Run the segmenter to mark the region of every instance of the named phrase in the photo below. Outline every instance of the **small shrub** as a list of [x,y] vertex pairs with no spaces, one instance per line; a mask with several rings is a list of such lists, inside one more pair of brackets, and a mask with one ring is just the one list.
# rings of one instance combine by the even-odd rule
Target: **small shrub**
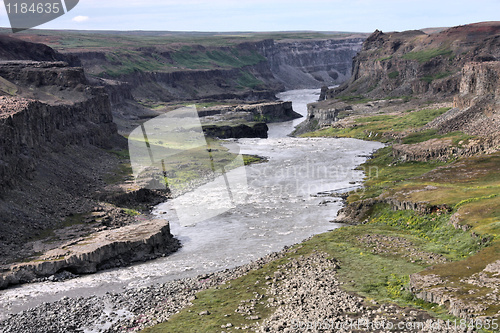
[[388,73],[388,77],[391,79],[395,79],[396,78],[400,75],[399,71],[395,71]]

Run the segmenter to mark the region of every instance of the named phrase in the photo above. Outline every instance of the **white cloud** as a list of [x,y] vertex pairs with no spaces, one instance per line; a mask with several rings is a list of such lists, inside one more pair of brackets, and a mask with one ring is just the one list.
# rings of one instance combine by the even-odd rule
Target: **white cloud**
[[89,18],[88,16],[77,16],[73,18],[72,21],[79,22],[84,22],[90,19]]

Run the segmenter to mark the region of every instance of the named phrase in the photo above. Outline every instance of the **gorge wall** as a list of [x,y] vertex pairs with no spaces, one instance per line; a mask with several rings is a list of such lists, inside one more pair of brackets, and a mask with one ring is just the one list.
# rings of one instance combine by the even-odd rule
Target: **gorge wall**
[[306,40],[294,41],[278,41],[269,46],[262,49],[261,52],[267,60],[270,69],[274,77],[288,89],[310,88],[336,85],[344,82],[350,78],[352,66],[352,59],[361,49],[364,38],[346,38],[344,39],[334,39],[310,41]]
[[453,145],[451,139],[436,139],[414,144],[393,144],[393,155],[401,161],[420,161],[437,160],[446,161],[451,157],[468,157],[483,153],[492,152],[500,146],[500,136],[498,132],[500,128],[500,79],[500,61],[490,61],[486,62],[472,62],[465,64],[461,72],[461,79],[459,85],[459,93],[454,97],[453,108],[424,126],[423,130],[437,129],[439,133],[449,133],[460,131],[479,138],[471,140],[458,146]]
[[38,160],[45,153],[57,150],[69,145],[85,145],[106,146],[111,136],[116,134],[116,126],[113,122],[109,100],[103,88],[89,87],[82,68],[70,67],[64,62],[46,62],[23,60],[25,61],[0,61],[0,91],[3,95],[0,99],[0,143],[2,148],[0,158],[3,162],[0,167],[0,189],[4,190],[12,186],[18,178],[32,178]]
[[[345,101],[370,100],[387,103],[415,99],[452,101],[455,107],[427,125],[425,129],[438,129],[440,134],[460,131],[485,138],[484,150],[497,144],[499,123],[498,104],[498,81],[500,58],[500,22],[485,22],[450,28],[437,33],[427,34],[421,31],[412,31],[385,33],[377,30],[365,41],[359,54],[354,58],[352,77],[339,87],[323,90],[321,96],[324,101],[310,107],[308,123],[301,127],[311,129],[331,125]],[[401,156],[423,156],[434,156],[441,153],[434,151],[422,151],[419,147],[403,146],[411,150],[399,152]],[[461,156],[473,153],[475,148],[452,152]]]
[[[310,88],[342,83],[351,76],[352,59],[361,48],[364,37],[350,38],[340,38],[309,40],[275,41],[271,39],[236,44],[232,46],[212,47],[194,44],[177,50],[170,50],[167,45],[134,48],[135,68],[128,67],[132,60],[130,54],[122,54],[114,50],[71,51],[68,55],[79,58],[87,72],[99,78],[128,84],[122,86],[124,95],[132,95],[136,99],[151,99],[161,101],[210,99],[239,99],[250,100],[273,99],[276,92],[287,89]],[[138,64],[146,59],[154,65],[143,68]],[[111,90],[113,96],[117,96],[117,89]],[[119,96],[112,99],[119,100]]]
[[[27,241],[43,234],[47,229],[61,227],[67,217],[92,210],[97,203],[92,199],[97,190],[104,187],[103,175],[115,169],[119,161],[104,150],[122,144],[113,121],[109,99],[103,88],[93,87],[88,84],[82,68],[72,67],[65,62],[68,58],[43,45],[18,41],[2,36],[0,40],[2,59],[0,63],[0,240],[1,264],[24,254],[22,248]],[[12,50],[19,50],[21,60],[11,60],[16,57]],[[10,47],[7,51],[2,47],[6,45]]]
[[361,52],[354,58],[353,67],[353,74],[349,81],[338,88],[329,90],[326,94],[327,99],[342,95],[362,95],[378,98],[428,94],[446,97],[452,96],[458,93],[461,77],[461,71],[465,64],[472,62],[496,61],[500,60],[500,22],[485,22],[451,28],[438,33],[428,34],[418,30],[401,32],[386,33],[376,30],[364,43]]

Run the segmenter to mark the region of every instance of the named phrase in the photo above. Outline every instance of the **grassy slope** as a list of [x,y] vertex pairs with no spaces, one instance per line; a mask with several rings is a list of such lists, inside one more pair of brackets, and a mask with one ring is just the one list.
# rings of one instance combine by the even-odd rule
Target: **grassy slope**
[[[227,286],[202,292],[189,309],[185,309],[165,323],[146,330],[144,332],[220,332],[220,327],[229,321],[223,314],[233,313],[242,300],[249,298],[251,291],[262,292],[255,282],[271,276],[280,262],[299,255],[309,256],[314,250],[324,251],[341,262],[337,275],[345,289],[380,302],[394,302],[400,305],[424,309],[434,316],[441,318],[450,318],[445,307],[425,302],[416,298],[407,290],[410,275],[427,269],[434,274],[451,275],[458,281],[458,277],[465,276],[464,267],[469,265],[468,274],[482,270],[488,262],[498,259],[498,237],[500,229],[500,199],[491,193],[498,193],[499,176],[497,171],[500,160],[500,155],[494,155],[448,162],[417,162],[397,163],[392,156],[390,145],[376,153],[374,157],[362,166],[366,170],[377,170],[377,172],[368,172],[364,190],[351,193],[348,201],[352,202],[390,192],[394,194],[409,188],[433,185],[434,191],[412,192],[416,201],[421,194],[435,203],[445,203],[455,208],[450,212],[438,211],[428,215],[420,215],[412,211],[393,211],[385,204],[377,204],[371,211],[366,224],[345,227],[319,235],[295,247],[296,251],[277,261],[234,281]],[[390,131],[400,131],[418,128],[447,110],[430,108],[403,116],[381,116],[359,119],[356,127],[346,131],[331,129],[309,134],[313,136],[348,136],[373,140],[373,134],[368,137],[370,131],[380,133],[376,138],[383,141],[389,141],[384,133]],[[472,225],[472,230],[466,231],[453,227],[449,222],[452,214],[457,211],[462,212],[460,223]],[[425,134],[411,134],[411,140],[423,141],[440,135],[426,131]],[[241,327],[249,326],[254,322],[233,315],[230,321]],[[213,308],[213,315],[199,317],[198,312]],[[261,309],[260,318],[265,319],[269,314],[269,310]],[[488,315],[498,311],[498,306],[489,306]],[[478,242],[472,231],[484,238],[485,242]],[[464,137],[463,133],[451,133],[451,137]],[[488,291],[481,290],[481,296]]]
[[[457,290],[451,293],[454,298],[470,302],[480,302],[479,297],[495,291],[490,288],[475,287],[460,280],[478,274],[489,264],[500,259],[500,176],[498,172],[500,164],[500,153],[458,160],[398,163],[392,156],[390,146],[381,150],[363,166],[367,170],[377,170],[377,172],[368,172],[364,190],[350,195],[347,201],[352,202],[368,198],[389,197],[412,202],[425,202],[432,206],[446,205],[452,211],[420,216],[410,211],[394,212],[379,204],[370,212],[368,225],[381,225],[393,227],[397,230],[405,229],[417,234],[425,242],[419,247],[423,250],[446,256],[451,262],[437,265],[425,270],[424,275],[436,274],[444,280],[447,287],[453,286]],[[355,127],[344,129],[331,128],[312,134],[316,136],[350,136],[365,139],[378,139],[385,142],[392,141],[383,133],[415,129],[432,119],[426,115],[439,115],[441,110],[424,110],[419,112],[411,112],[419,117],[383,116],[369,117],[357,119]],[[472,138],[460,132],[449,133],[443,135],[431,130],[409,134],[402,139],[403,143],[423,142],[430,139],[447,137],[452,138],[451,144],[459,146],[462,141]],[[478,315],[498,315],[500,305],[484,303],[486,309]],[[467,225],[468,231],[453,231],[450,222],[451,216],[460,225]],[[379,133],[378,137],[366,137],[369,132]],[[426,232],[430,230],[434,230],[433,235],[439,239],[431,238]],[[358,225],[358,229],[367,227]]]

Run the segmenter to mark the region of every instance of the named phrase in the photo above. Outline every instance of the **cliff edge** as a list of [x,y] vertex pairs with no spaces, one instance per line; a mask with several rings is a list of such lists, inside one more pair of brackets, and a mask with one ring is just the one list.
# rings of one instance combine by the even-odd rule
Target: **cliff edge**
[[336,96],[361,95],[377,98],[394,97],[426,94],[447,97],[458,93],[462,67],[470,62],[500,61],[500,22],[484,22],[469,25],[454,27],[435,34],[427,34],[419,30],[402,32],[386,33],[377,30],[365,41],[359,54],[354,58],[352,76],[349,81],[337,88],[329,90],[326,94],[327,98],[332,98]]
[[[66,267],[60,263],[51,265],[54,270],[45,270],[38,275],[35,268],[43,261],[45,268],[50,260],[42,256],[76,239],[107,230],[115,230],[132,225],[140,225],[139,212],[115,206],[113,197],[128,195],[136,206],[167,197],[168,194],[153,195],[149,193],[138,194],[117,184],[126,174],[128,160],[119,157],[119,152],[126,147],[126,140],[117,134],[117,127],[113,120],[109,97],[104,88],[90,85],[82,68],[72,66],[75,62],[73,58],[61,54],[44,45],[20,41],[0,35],[0,272],[10,272],[11,263],[28,260],[35,260],[35,264],[25,266],[21,277],[15,274],[0,284],[2,288],[11,283],[26,282],[33,278],[55,274]],[[138,240],[132,237],[130,243],[141,243],[143,255],[133,256],[126,253],[135,247],[109,246],[102,256],[106,262],[93,262],[98,267],[109,267],[108,263],[123,264],[135,260],[140,260],[171,252],[178,247],[178,242],[173,240],[168,228],[168,222],[164,222],[162,226],[153,230],[146,238]],[[33,268],[31,273],[26,273],[26,267]],[[121,237],[123,243],[129,242]]]

